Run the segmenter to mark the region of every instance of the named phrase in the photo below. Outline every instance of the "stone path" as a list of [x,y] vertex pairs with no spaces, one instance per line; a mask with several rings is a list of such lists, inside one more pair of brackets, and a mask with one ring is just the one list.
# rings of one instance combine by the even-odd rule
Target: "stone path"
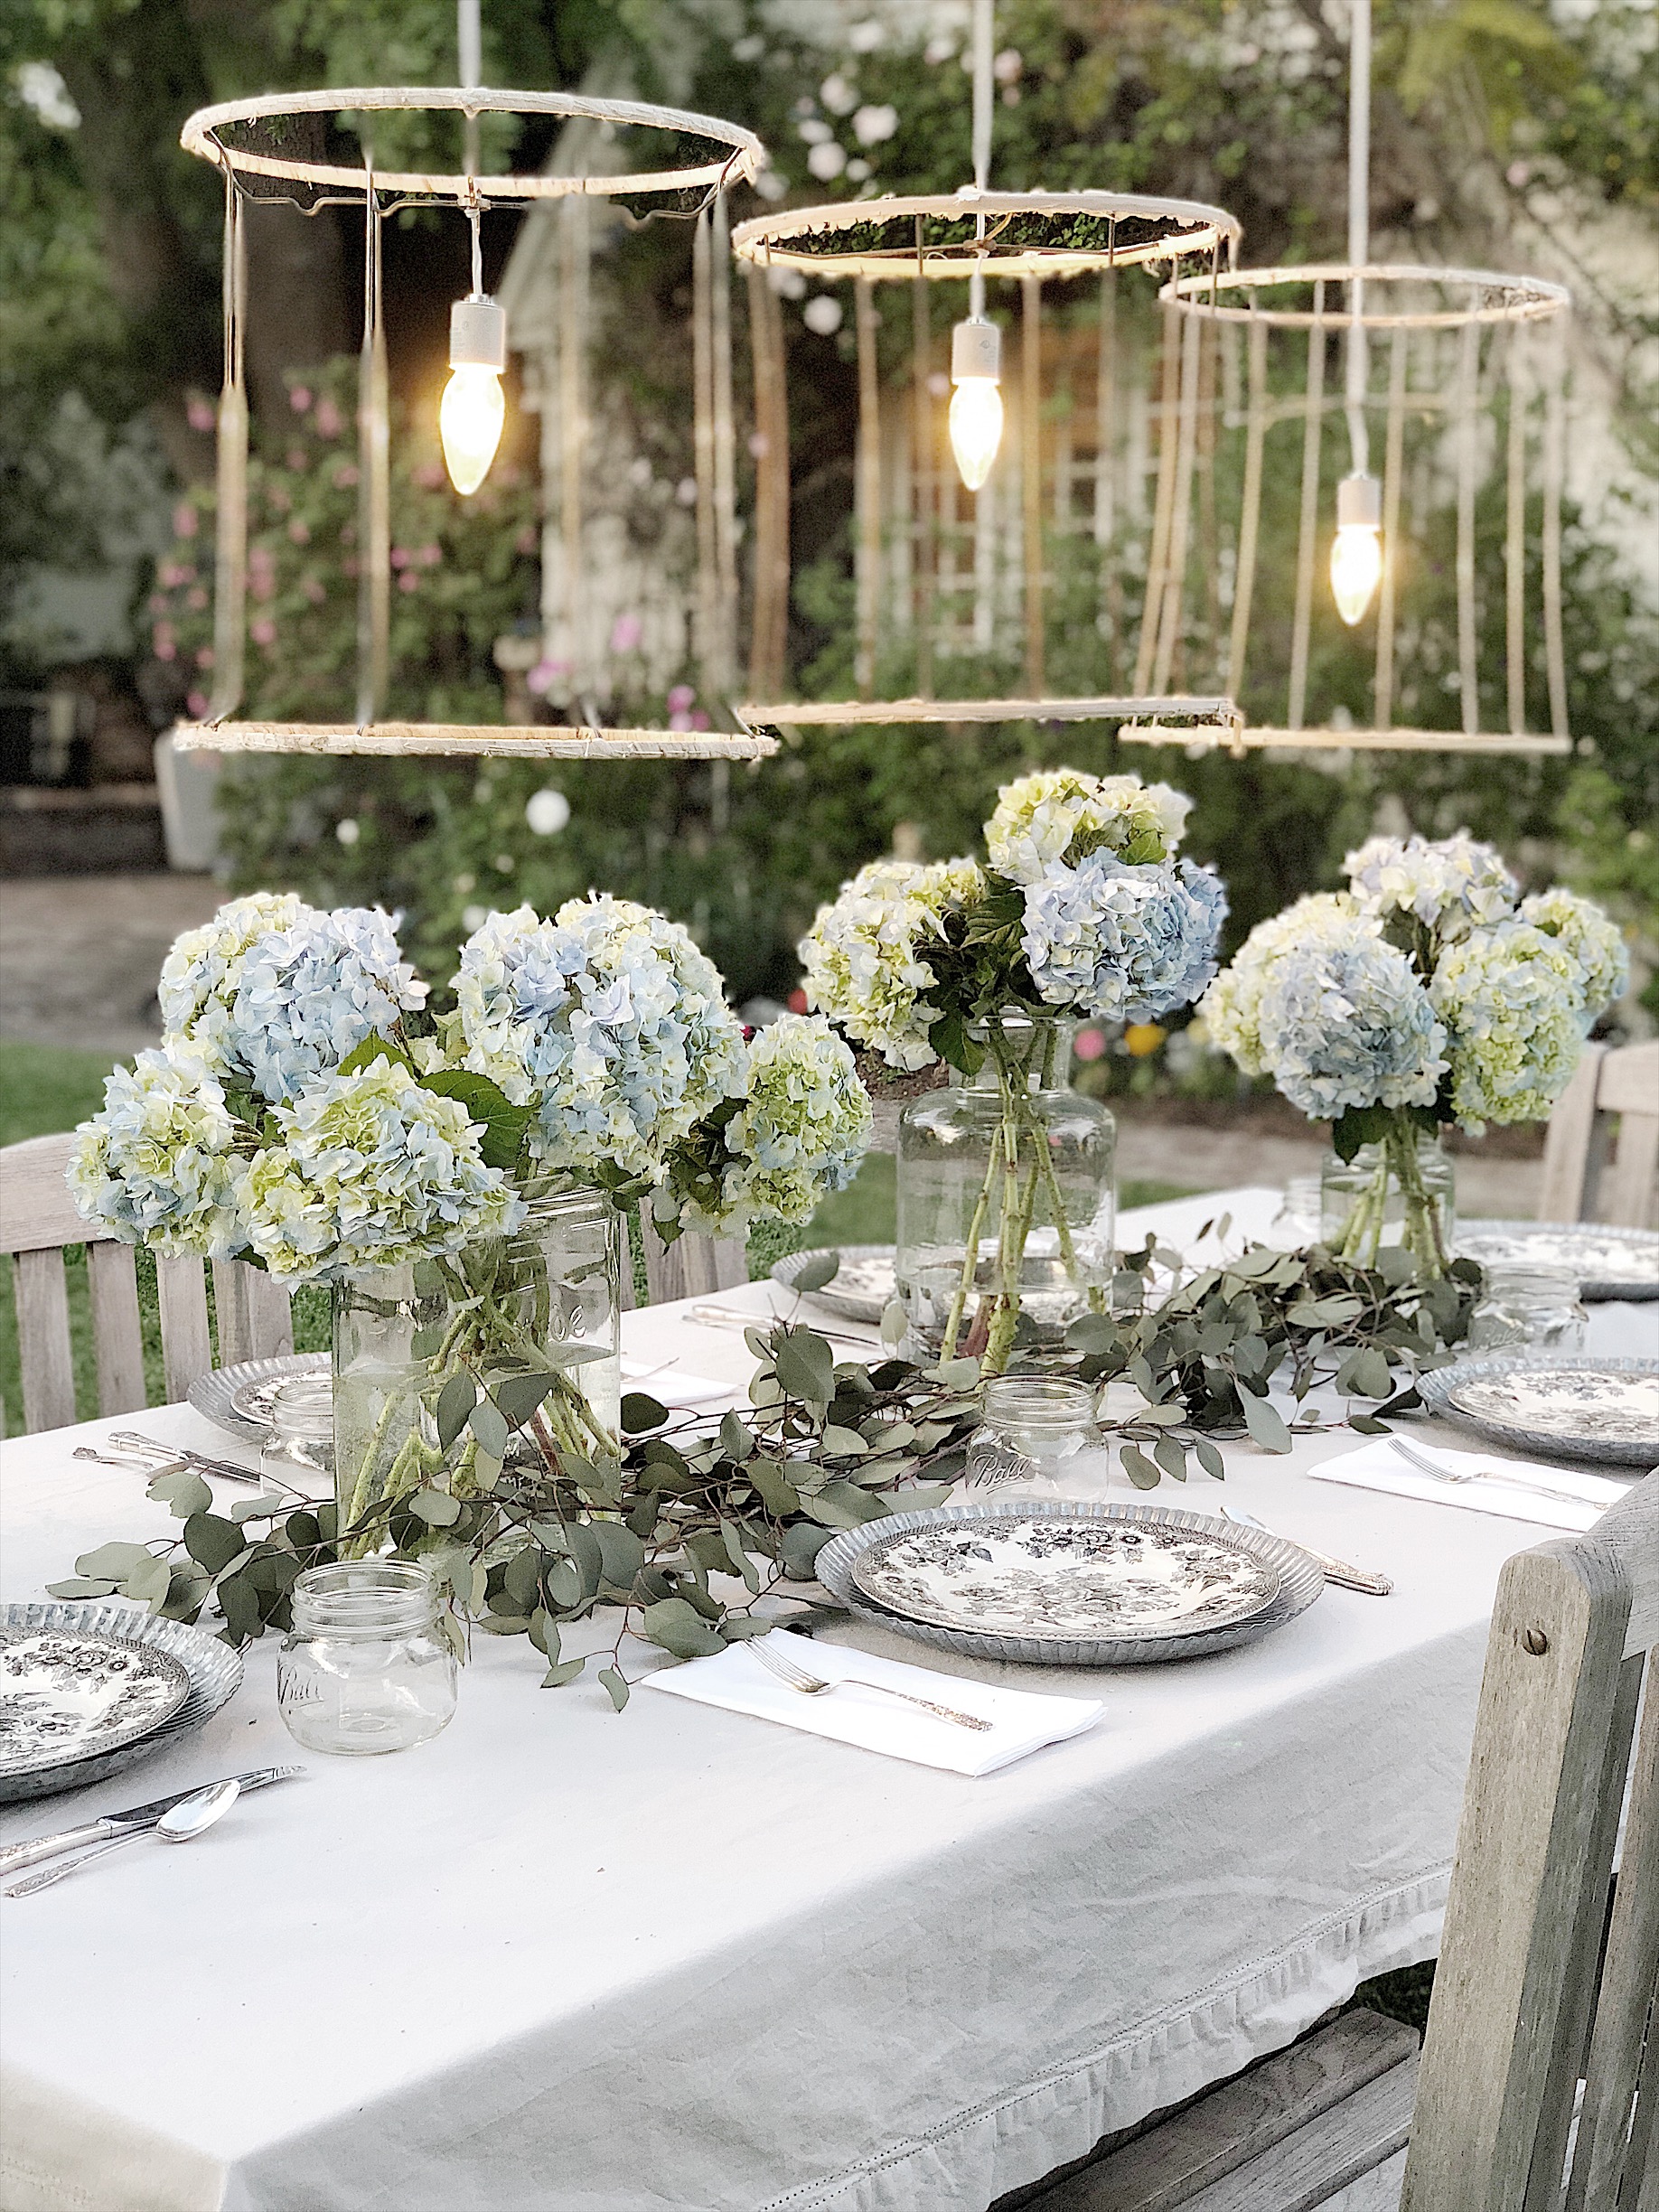
[[161,961],[175,935],[209,919],[223,895],[211,876],[160,873],[30,877],[0,880],[0,1038],[127,1054],[159,1041],[160,1026],[155,990]]

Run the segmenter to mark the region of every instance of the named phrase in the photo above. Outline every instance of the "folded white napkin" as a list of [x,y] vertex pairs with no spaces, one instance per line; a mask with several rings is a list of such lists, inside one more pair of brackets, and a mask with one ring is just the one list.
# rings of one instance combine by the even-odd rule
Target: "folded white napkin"
[[991,1721],[989,1731],[971,1730],[866,1688],[851,1686],[815,1697],[794,1692],[773,1675],[742,1645],[648,1676],[648,1686],[715,1706],[780,1722],[830,1739],[972,1776],[983,1776],[1051,1743],[1092,1729],[1104,1709],[1101,1701],[1001,1689],[773,1630],[766,1640],[820,1680],[877,1682]]
[[[1457,1485],[1441,1483],[1412,1467],[1384,1439],[1378,1439],[1310,1470],[1315,1478],[1493,1514],[1509,1519],[1584,1532],[1594,1527],[1602,1512],[1626,1494],[1629,1485],[1609,1478],[1529,1461],[1505,1458],[1495,1452],[1453,1449],[1413,1437],[1408,1439],[1415,1449],[1457,1473],[1475,1475],[1476,1479]],[[1582,1505],[1537,1495],[1524,1486],[1531,1484],[1583,1499]],[[1486,1478],[1481,1469],[1505,1477],[1501,1481]]]
[[688,1373],[674,1366],[661,1368],[646,1359],[623,1357],[620,1365],[624,1383],[650,1396],[671,1410],[687,1410],[718,1401],[734,1400],[742,1393],[741,1386]]

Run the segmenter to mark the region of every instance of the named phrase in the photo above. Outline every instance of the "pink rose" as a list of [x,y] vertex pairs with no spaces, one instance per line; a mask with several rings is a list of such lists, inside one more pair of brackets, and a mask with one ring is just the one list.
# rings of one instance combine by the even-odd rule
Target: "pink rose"
[[696,698],[694,687],[682,683],[670,688],[667,695],[667,704],[671,713],[680,713],[689,709]]
[[413,569],[405,569],[398,577],[398,589],[406,593],[412,593],[418,589],[418,573]]
[[308,577],[304,581],[302,588],[306,598],[314,605],[320,605],[324,603],[327,595],[326,589],[319,578]]
[[685,709],[678,709],[670,714],[669,726],[671,731],[689,732],[693,726],[692,716]]
[[202,396],[197,395],[190,398],[187,403],[187,420],[192,430],[200,434],[211,434],[216,427],[216,410],[212,403]]
[[415,483],[423,489],[433,490],[440,489],[446,480],[445,468],[440,462],[429,461],[417,466],[412,473]]
[[195,664],[199,669],[211,670],[214,665],[214,654],[212,647],[204,647],[198,650],[194,656]]
[[286,465],[291,472],[297,473],[304,471],[307,464],[307,455],[305,448],[295,445],[288,448],[285,457]]
[[389,558],[390,566],[395,569],[402,569],[408,566],[412,557],[408,549],[398,546],[395,546],[390,548]]
[[429,543],[420,548],[417,557],[421,566],[431,567],[440,564],[443,558],[441,548],[436,543]]
[[199,585],[192,587],[187,594],[186,604],[191,610],[199,612],[206,609],[209,604],[209,595],[204,586]]
[[269,648],[274,645],[276,636],[276,626],[274,621],[267,617],[259,617],[249,625],[249,633],[255,642],[263,648]]
[[642,633],[642,623],[637,614],[630,613],[619,615],[614,623],[610,638],[610,650],[614,653],[631,652],[639,646]]
[[1099,1028],[1088,1027],[1080,1031],[1076,1037],[1073,1049],[1077,1058],[1087,1064],[1101,1058],[1106,1050],[1106,1039]]
[[302,414],[307,411],[312,404],[313,395],[309,389],[303,386],[295,386],[291,389],[290,397],[290,403],[295,411]]
[[528,689],[536,697],[544,697],[555,682],[568,676],[572,671],[572,663],[567,660],[545,657],[530,670],[526,680]]
[[710,726],[710,717],[707,710],[698,709],[691,714],[690,724],[692,729],[700,732],[708,730]]
[[187,697],[187,709],[191,716],[199,720],[207,715],[210,704],[209,698],[199,690],[191,690]]

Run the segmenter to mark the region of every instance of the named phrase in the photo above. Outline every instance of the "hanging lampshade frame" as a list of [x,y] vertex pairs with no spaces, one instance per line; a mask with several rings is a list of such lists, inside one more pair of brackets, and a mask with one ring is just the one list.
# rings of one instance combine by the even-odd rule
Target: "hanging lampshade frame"
[[[451,206],[475,223],[488,208],[580,197],[608,199],[697,193],[696,207],[652,211],[702,221],[717,195],[737,181],[752,182],[767,163],[762,142],[744,127],[689,110],[567,93],[465,88],[333,89],[220,103],[192,115],[180,135],[183,148],[220,168],[225,183],[223,273],[224,372],[218,417],[213,694],[202,721],[178,724],[172,733],[179,750],[329,755],[750,760],[776,752],[777,740],[763,733],[533,725],[433,725],[386,718],[391,580],[389,511],[389,390],[382,309],[381,230],[385,215],[413,206]],[[247,201],[286,198],[309,214],[331,203],[361,207],[364,221],[364,302],[360,376],[358,680],[355,720],[337,724],[236,718],[245,688],[248,419],[244,364],[248,286]],[[473,163],[478,117],[490,115],[536,115],[672,132],[711,143],[714,155],[669,167],[579,176],[478,173]],[[467,127],[468,168],[455,173],[374,170],[367,137],[362,168],[236,144],[237,126],[290,124],[305,117],[349,112],[360,117],[381,114],[459,115]]]
[[[1427,265],[1337,262],[1173,275],[1158,294],[1167,312],[1195,333],[1206,324],[1248,330],[1245,461],[1225,684],[1233,698],[1242,693],[1260,539],[1263,439],[1270,420],[1298,415],[1305,425],[1287,718],[1281,726],[1242,722],[1232,741],[1236,749],[1326,749],[1543,755],[1570,753],[1561,592],[1561,509],[1564,464],[1564,331],[1571,296],[1565,286],[1538,277]],[[1319,513],[1321,424],[1328,407],[1353,411],[1357,393],[1325,397],[1326,341],[1336,333],[1361,349],[1357,405],[1369,405],[1364,367],[1371,337],[1388,339],[1389,370],[1381,511],[1384,557],[1378,605],[1373,727],[1362,729],[1308,721],[1306,699]],[[1412,411],[1438,411],[1458,428],[1456,574],[1458,678],[1464,727],[1457,731],[1398,726],[1392,719],[1396,655],[1395,589],[1404,418]],[[1475,553],[1476,455],[1480,346],[1485,331],[1507,328],[1510,421],[1505,454],[1505,730],[1483,728],[1480,717]],[[1554,325],[1554,342],[1544,350],[1541,551],[1542,621],[1550,715],[1549,732],[1529,730],[1526,713],[1525,436],[1524,356],[1532,326]],[[1455,388],[1445,395],[1411,389],[1407,351],[1413,333],[1458,335]],[[1266,341],[1272,331],[1307,333],[1308,363],[1302,398],[1269,401]],[[1184,572],[1166,577],[1167,627],[1178,628]]]

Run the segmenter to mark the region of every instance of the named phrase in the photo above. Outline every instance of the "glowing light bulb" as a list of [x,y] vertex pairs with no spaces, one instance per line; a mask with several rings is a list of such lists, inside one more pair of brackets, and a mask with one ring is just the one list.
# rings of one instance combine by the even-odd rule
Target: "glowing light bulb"
[[1357,624],[1367,612],[1381,577],[1382,563],[1381,535],[1381,487],[1374,477],[1360,473],[1343,479],[1338,487],[1337,528],[1332,548],[1330,571],[1333,596],[1340,617],[1349,627]]
[[999,385],[1000,334],[997,325],[972,316],[953,330],[951,377],[954,388],[949,416],[949,431],[953,455],[964,485],[975,492],[986,483],[999,449],[1004,426],[1004,408]]
[[451,375],[440,402],[439,426],[445,464],[455,489],[464,496],[476,491],[484,480],[498,448],[504,423],[505,403],[500,379],[506,359],[506,318],[499,304],[483,295],[473,295],[452,306],[450,352]]

